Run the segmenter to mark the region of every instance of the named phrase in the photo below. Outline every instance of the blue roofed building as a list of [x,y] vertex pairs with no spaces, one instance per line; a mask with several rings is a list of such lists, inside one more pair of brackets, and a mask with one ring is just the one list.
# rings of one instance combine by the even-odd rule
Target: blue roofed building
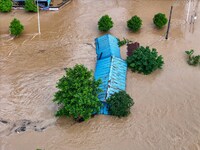
[[127,64],[125,61],[119,58],[112,56],[114,57],[109,57],[104,59],[98,60],[97,59],[95,74],[94,73],[95,79],[101,79],[102,81],[102,85],[101,83],[100,87],[102,90],[102,91],[98,96],[99,100],[103,103],[104,106],[101,109],[100,113],[103,114],[108,114],[108,108],[106,102],[106,98],[107,100],[110,96],[116,92],[127,89],[126,88],[126,80]]
[[108,105],[106,101],[110,96],[116,92],[127,89],[126,88],[126,83],[127,63],[122,59],[121,58],[120,49],[118,45],[118,39],[110,34],[107,34],[95,39],[96,51],[97,57],[96,68],[94,76],[96,80],[100,78],[102,82],[100,86],[102,90],[102,92],[98,94],[98,99],[102,102],[103,106],[101,107],[100,114],[103,114],[108,115]]
[[113,56],[120,58],[121,58],[120,51],[120,49],[118,45],[118,39],[115,37],[109,34],[106,34],[102,36],[95,39],[96,51],[98,61],[100,59],[102,59]]

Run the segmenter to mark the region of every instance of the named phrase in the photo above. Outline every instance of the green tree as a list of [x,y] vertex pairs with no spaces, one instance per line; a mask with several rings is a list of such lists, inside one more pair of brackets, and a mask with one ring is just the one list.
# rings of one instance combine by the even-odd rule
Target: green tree
[[24,27],[20,22],[18,19],[14,18],[10,24],[9,28],[10,30],[11,35],[18,36],[21,34],[24,29]]
[[107,15],[105,15],[101,17],[98,22],[98,29],[101,31],[107,32],[108,31],[113,27],[113,23],[112,18]]
[[101,103],[98,98],[97,96],[100,91],[99,86],[101,83],[100,79],[96,81],[92,75],[92,71],[88,71],[88,69],[82,65],[76,65],[75,67],[66,69],[66,75],[62,77],[59,81],[56,86],[59,90],[55,93],[53,101],[60,105],[58,112],[57,110],[56,115],[57,116],[63,116],[72,117],[76,120],[78,121],[81,119],[85,120],[89,119],[92,115],[99,112],[100,111]]
[[156,49],[152,49],[152,51],[149,47],[145,47],[147,48],[140,46],[142,47],[140,47],[134,51],[133,51],[132,55],[127,57],[127,63],[129,68],[134,72],[142,73],[146,75],[150,74],[151,73],[157,69],[161,69],[163,64],[164,64],[163,57],[160,55],[159,57]]
[[134,102],[132,98],[124,91],[119,91],[121,92],[115,93],[108,98],[107,100],[108,106],[109,104],[109,108],[108,110],[110,114],[116,116],[120,117],[124,117],[128,115],[129,113],[130,115],[130,109],[132,105],[133,107],[134,103]]
[[165,15],[166,14],[159,13],[154,16],[153,21],[157,28],[158,27],[160,29],[164,26],[165,26],[168,21]]
[[127,22],[127,27],[134,32],[136,32],[141,28],[142,24],[142,20],[139,18],[141,17],[139,17],[135,15],[136,16],[134,16],[129,20]]
[[11,0],[0,0],[0,12],[10,12],[12,8],[12,6],[13,4]]
[[37,6],[35,2],[35,0],[25,0],[25,10],[29,12],[37,12],[38,11]]

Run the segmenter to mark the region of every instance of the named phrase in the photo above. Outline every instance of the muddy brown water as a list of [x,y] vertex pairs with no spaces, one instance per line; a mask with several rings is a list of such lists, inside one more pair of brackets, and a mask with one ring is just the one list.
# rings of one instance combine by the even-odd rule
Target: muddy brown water
[[[133,150],[200,150],[200,67],[190,67],[186,62],[186,57],[184,51],[192,48],[196,50],[194,54],[200,54],[199,37],[200,39],[200,22],[198,18],[194,24],[186,23],[186,19],[188,4],[186,0],[114,0],[75,0],[59,11],[55,12],[44,11],[40,13],[41,21],[41,35],[37,35],[37,14],[26,13],[22,10],[15,10],[7,14],[0,14],[0,131],[0,150],[34,150],[38,148],[48,150],[86,150],[90,149],[105,150]],[[108,14],[114,19],[114,26],[110,33],[120,38],[124,37],[139,42],[144,46],[149,45],[157,49],[159,53],[163,55],[165,64],[162,70],[159,70],[148,76],[141,75],[128,71],[127,78],[127,92],[133,97],[135,104],[131,110],[131,114],[126,118],[119,119],[114,117],[99,115],[86,122],[80,123],[76,123],[70,119],[62,118],[55,118],[54,113],[58,107],[52,101],[54,92],[56,91],[55,85],[57,81],[64,73],[64,68],[73,66],[78,63],[84,64],[89,68],[94,70],[95,66],[96,58],[93,39],[103,34],[98,32],[96,24],[100,16]],[[170,5],[174,5],[170,34],[168,40],[164,39],[166,28],[158,30],[152,25],[152,18],[155,13],[161,12],[169,14]],[[25,27],[25,31],[21,37],[14,39],[8,35],[8,29],[9,23],[14,17],[19,18]],[[143,27],[139,33],[132,33],[127,30],[126,26],[126,22],[132,15],[137,15],[141,17],[143,21]],[[191,4],[190,16],[193,13],[194,7],[198,17],[200,9],[194,5],[198,2],[194,0]],[[126,46],[121,49],[122,56],[125,58]]]

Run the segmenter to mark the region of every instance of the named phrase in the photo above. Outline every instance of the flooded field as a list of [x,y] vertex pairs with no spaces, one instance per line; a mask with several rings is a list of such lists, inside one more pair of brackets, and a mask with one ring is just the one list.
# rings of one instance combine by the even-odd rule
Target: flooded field
[[[200,10],[197,0],[191,2],[191,10],[187,19],[189,1],[184,0],[99,0],[73,0],[72,2],[60,10],[55,12],[45,11],[40,12],[41,24],[41,35],[37,35],[37,14],[27,13],[22,10],[13,10],[11,13],[5,14],[0,13],[0,150],[35,150],[38,148],[48,150],[87,150],[91,149],[104,150],[200,150],[200,68],[189,66],[186,61],[185,50],[196,49],[195,54],[200,54],[199,37],[200,39],[200,23],[199,18]],[[120,38],[124,37],[141,43],[141,45],[154,47],[163,55],[165,63],[163,69],[159,70],[148,76],[138,74],[128,71],[127,80],[127,92],[133,97],[135,104],[131,111],[131,115],[126,118],[119,119],[115,117],[99,115],[86,122],[80,123],[76,123],[70,119],[62,118],[55,118],[54,113],[58,106],[52,102],[53,96],[56,90],[55,85],[58,80],[65,73],[64,68],[73,66],[81,63],[94,70],[96,59],[94,44],[94,39],[102,34],[97,29],[97,23],[99,18],[104,14],[108,14],[113,18],[114,26],[111,30],[110,33]],[[158,30],[153,26],[152,19],[154,15],[159,12],[165,13],[168,17],[171,5],[174,5],[173,11],[171,28],[168,41],[165,37],[166,28]],[[25,29],[23,35],[15,39],[9,36],[8,28],[10,22],[14,17],[18,18],[24,25]],[[143,21],[143,25],[140,33],[131,33],[126,27],[126,21],[134,15],[139,15]],[[195,11],[197,15],[197,20],[190,24],[190,17]],[[126,51],[125,45],[121,50],[122,55],[125,59]]]

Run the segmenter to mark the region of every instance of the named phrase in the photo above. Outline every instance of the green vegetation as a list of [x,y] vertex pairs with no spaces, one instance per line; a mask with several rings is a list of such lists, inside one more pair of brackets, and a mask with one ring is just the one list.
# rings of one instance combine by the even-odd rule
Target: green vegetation
[[156,49],[152,49],[152,51],[149,47],[145,47],[147,48],[141,46],[132,53],[132,55],[127,57],[127,63],[129,68],[134,72],[142,73],[146,75],[150,74],[151,73],[157,69],[161,69],[163,64],[164,64],[163,57],[160,55],[159,57]]
[[142,24],[142,20],[139,18],[141,17],[139,17],[135,15],[136,16],[134,16],[129,20],[127,22],[127,27],[134,32],[136,32],[141,28]]
[[108,31],[113,27],[113,23],[112,18],[107,15],[103,15],[105,16],[102,16],[98,22],[98,29],[101,31],[107,32]]
[[92,71],[88,71],[88,69],[82,65],[76,65],[75,67],[66,69],[66,75],[62,77],[59,81],[56,86],[59,90],[55,93],[53,101],[60,105],[58,112],[57,110],[56,115],[57,116],[63,116],[72,117],[77,121],[89,119],[92,115],[99,112],[100,111],[101,103],[98,99],[97,96],[100,91],[99,86],[101,82],[100,79],[96,81],[92,75]]
[[195,50],[188,50],[190,51],[185,51],[185,52],[188,56],[188,60],[187,61],[189,65],[196,66],[199,64],[200,64],[200,55],[195,56],[193,55],[194,51]]
[[167,21],[168,21],[165,15],[166,14],[159,13],[155,15],[153,19],[153,21],[157,28],[158,27],[159,29],[166,25]]
[[18,36],[21,34],[24,29],[24,27],[20,22],[18,19],[14,18],[10,24],[9,28],[10,30],[11,35]]
[[120,47],[124,45],[130,43],[128,42],[133,42],[127,39],[123,38],[123,40],[118,39],[118,46]]
[[31,12],[37,12],[38,10],[37,9],[37,5],[35,4],[35,0],[25,0],[25,6],[24,7],[26,11]]
[[121,92],[115,93],[108,99],[107,98],[107,102],[109,106],[109,113],[112,115],[120,117],[124,117],[128,115],[129,113],[130,115],[130,109],[132,105],[133,107],[134,103],[134,102],[132,98],[124,91],[119,91]]
[[10,12],[12,8],[12,6],[13,4],[11,0],[0,0],[0,12]]

